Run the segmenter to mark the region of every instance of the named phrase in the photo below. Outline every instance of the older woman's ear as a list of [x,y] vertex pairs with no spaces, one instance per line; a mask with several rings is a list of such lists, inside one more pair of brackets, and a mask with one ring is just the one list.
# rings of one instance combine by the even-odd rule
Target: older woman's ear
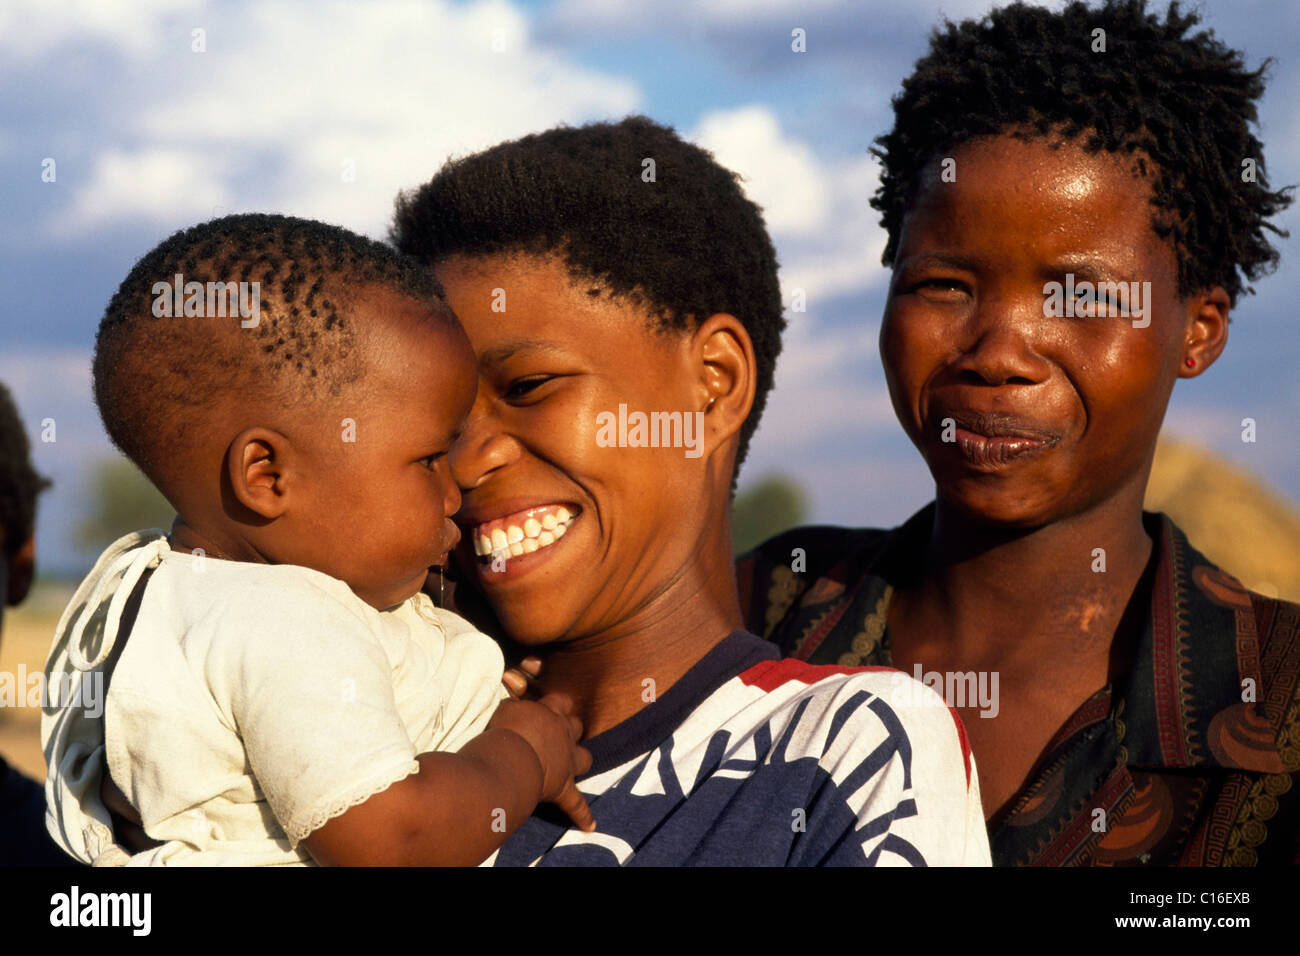
[[1227,291],[1220,285],[1192,295],[1187,301],[1188,310],[1187,327],[1179,370],[1180,377],[1196,377],[1207,369],[1216,361],[1226,345],[1231,301]]
[[756,387],[756,362],[752,341],[741,321],[729,313],[716,313],[703,321],[692,337],[693,349],[701,370],[700,401],[699,411],[705,412],[706,430],[711,439],[718,441],[726,440],[738,432],[752,410]]

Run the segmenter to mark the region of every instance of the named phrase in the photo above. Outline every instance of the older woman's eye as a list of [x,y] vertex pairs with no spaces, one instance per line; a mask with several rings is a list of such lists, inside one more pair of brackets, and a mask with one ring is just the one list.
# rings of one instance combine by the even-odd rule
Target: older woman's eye
[[966,294],[967,290],[963,282],[959,280],[947,278],[931,278],[914,283],[908,291],[933,298],[944,299],[949,299]]

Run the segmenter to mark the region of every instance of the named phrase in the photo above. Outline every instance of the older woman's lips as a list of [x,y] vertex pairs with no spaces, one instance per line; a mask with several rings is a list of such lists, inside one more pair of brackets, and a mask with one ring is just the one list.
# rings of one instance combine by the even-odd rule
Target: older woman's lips
[[1030,421],[1005,414],[975,414],[962,412],[942,416],[952,419],[955,426],[952,443],[967,462],[978,468],[996,468],[1039,453],[1057,444],[1060,438],[1058,434]]

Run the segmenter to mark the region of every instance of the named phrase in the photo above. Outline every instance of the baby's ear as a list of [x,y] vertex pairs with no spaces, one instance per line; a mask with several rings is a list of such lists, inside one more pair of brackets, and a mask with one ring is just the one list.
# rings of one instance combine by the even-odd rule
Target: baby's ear
[[237,436],[228,447],[225,459],[226,475],[231,491],[238,502],[254,514],[266,519],[278,518],[287,509],[290,477],[288,464],[292,457],[292,450],[288,438],[275,430],[259,426],[246,429]]

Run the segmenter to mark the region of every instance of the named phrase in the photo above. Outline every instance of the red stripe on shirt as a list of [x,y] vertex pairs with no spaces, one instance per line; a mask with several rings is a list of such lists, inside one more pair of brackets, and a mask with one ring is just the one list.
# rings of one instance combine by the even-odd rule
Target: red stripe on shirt
[[[832,665],[814,665],[791,658],[762,662],[737,675],[741,683],[769,693],[787,682],[796,681],[805,684],[815,683],[830,676],[877,672],[890,672],[903,674],[911,679],[915,679],[896,668],[881,666],[863,666],[851,667]],[[967,786],[969,788],[972,768],[971,751],[964,725],[956,709],[949,704],[948,708],[956,729],[962,754]]]
[[874,666],[847,667],[834,665],[813,665],[790,657],[782,660],[766,661],[752,667],[738,675],[742,683],[769,692],[791,681],[811,684],[834,675],[850,675],[858,673],[896,671],[894,667]]
[[966,776],[966,782],[969,790],[972,767],[971,751],[964,725],[956,709],[949,703],[948,708],[955,724],[959,739]]

